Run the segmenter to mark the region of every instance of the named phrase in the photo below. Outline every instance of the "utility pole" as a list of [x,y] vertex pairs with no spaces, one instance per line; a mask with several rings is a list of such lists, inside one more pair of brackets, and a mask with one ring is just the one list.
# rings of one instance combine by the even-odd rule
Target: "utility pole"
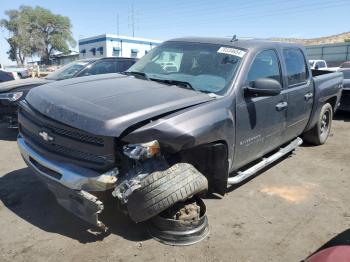
[[119,36],[119,13],[117,13],[117,36]]
[[131,8],[131,20],[132,34],[133,38],[135,35],[135,17],[134,10],[134,6],[132,3]]

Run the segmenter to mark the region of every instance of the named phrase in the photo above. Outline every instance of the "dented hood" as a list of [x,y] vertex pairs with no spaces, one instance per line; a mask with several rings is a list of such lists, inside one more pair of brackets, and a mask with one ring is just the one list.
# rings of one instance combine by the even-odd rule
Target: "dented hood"
[[107,75],[90,76],[60,81],[38,87],[30,91],[26,98],[30,106],[45,115],[53,119],[71,126],[97,135],[112,136],[119,136],[128,128],[143,121],[153,119],[161,115],[167,114],[177,110],[192,106],[212,100],[213,98],[206,94],[174,86],[169,86],[155,82],[117,74],[105,74]]

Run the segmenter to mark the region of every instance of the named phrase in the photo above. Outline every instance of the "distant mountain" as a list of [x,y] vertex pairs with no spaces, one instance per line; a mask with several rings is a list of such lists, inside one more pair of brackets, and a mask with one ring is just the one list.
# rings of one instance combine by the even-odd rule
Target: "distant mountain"
[[284,42],[288,42],[301,44],[306,45],[314,45],[327,44],[338,43],[342,43],[347,40],[350,41],[350,32],[346,32],[344,33],[338,34],[330,36],[315,38],[308,39],[288,38],[271,38],[271,40]]

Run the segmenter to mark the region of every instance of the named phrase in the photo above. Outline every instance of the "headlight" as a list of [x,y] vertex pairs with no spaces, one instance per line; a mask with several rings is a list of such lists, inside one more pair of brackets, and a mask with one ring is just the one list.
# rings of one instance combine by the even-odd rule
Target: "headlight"
[[147,143],[137,144],[130,144],[123,147],[123,153],[130,158],[138,160],[142,160],[153,157],[159,155],[160,151],[160,147],[158,142],[159,141],[155,140]]
[[6,93],[0,94],[0,99],[4,99],[6,100],[13,101],[11,102],[17,101],[23,96],[23,92],[13,92],[11,93]]

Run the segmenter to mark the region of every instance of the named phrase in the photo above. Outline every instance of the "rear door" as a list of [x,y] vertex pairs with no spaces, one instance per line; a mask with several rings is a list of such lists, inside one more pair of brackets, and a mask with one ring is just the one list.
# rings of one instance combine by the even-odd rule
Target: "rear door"
[[271,96],[257,96],[245,94],[244,90],[247,85],[251,86],[254,81],[260,78],[271,78],[280,82],[283,87],[281,64],[277,51],[273,49],[270,49],[259,52],[254,58],[246,77],[246,80],[240,90],[241,94],[237,97],[236,120],[237,127],[236,130],[236,144],[234,166],[238,168],[262,156],[273,149],[279,146],[282,142],[285,130],[286,122],[286,108],[287,110],[286,96],[283,90],[279,95]]
[[288,101],[287,118],[286,141],[292,139],[301,134],[308,123],[312,108],[314,92],[313,88],[312,77],[309,72],[306,60],[303,51],[298,48],[285,48],[283,51],[283,56],[285,67],[286,77],[285,81],[287,85],[287,97]]

